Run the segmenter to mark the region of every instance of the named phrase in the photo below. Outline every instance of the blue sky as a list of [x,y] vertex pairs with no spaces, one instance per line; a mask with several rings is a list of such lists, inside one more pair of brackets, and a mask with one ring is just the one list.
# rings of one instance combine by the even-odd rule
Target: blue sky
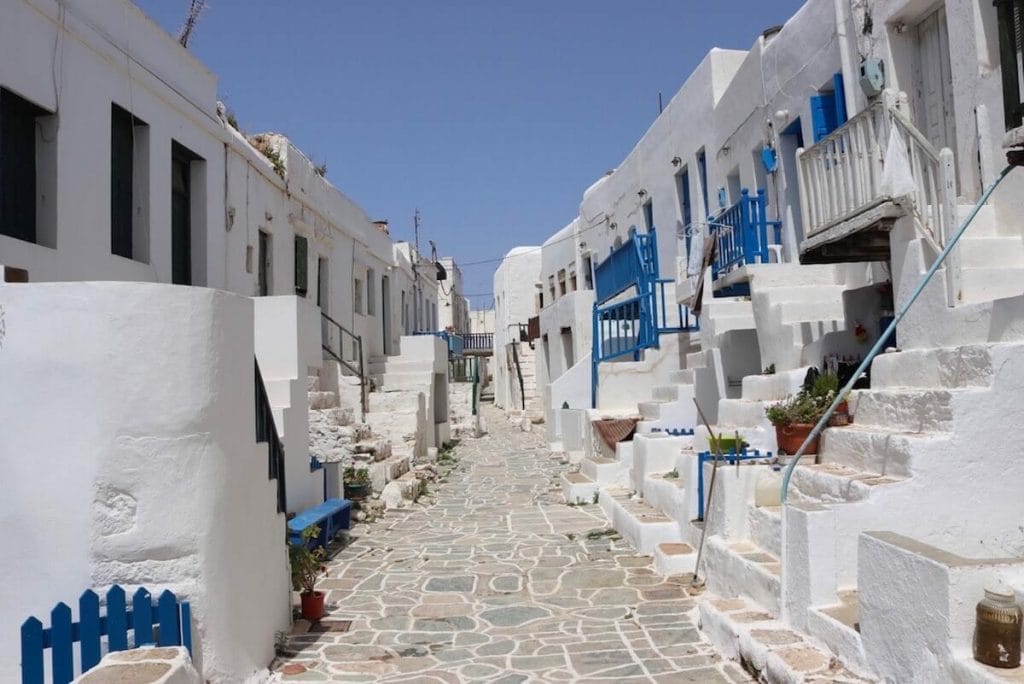
[[[413,211],[418,207],[422,216],[421,245],[433,238],[441,251],[463,263],[499,257],[515,245],[537,244],[575,217],[584,188],[622,160],[658,113],[658,92],[668,101],[711,47],[748,49],[762,29],[786,21],[803,0],[303,0],[210,0],[189,48],[219,77],[219,91],[247,132],[276,131],[286,134],[315,161],[328,163],[328,178],[375,218],[389,218],[393,237],[411,239]],[[155,20],[172,33],[181,25],[189,0],[135,0]],[[467,293],[490,293],[494,263],[464,267]],[[473,307],[489,305],[489,297],[473,297]]]

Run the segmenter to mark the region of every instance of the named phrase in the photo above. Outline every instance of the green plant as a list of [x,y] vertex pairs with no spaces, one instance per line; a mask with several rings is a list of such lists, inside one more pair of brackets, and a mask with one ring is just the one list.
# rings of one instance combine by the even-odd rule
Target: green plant
[[793,424],[801,424],[816,423],[821,417],[831,402],[833,397],[824,397],[816,396],[807,391],[801,391],[797,395],[789,397],[785,400],[769,406],[765,410],[766,416],[773,425],[782,426]]
[[277,150],[272,147],[270,139],[266,136],[262,135],[256,135],[249,139],[250,144],[262,154],[271,164],[275,172],[280,178],[284,179],[286,170],[284,162]]
[[344,481],[346,484],[367,485],[370,483],[370,479],[368,469],[349,467],[344,470]]
[[289,555],[292,585],[294,589],[303,593],[314,593],[317,580],[321,575],[326,573],[326,568],[322,563],[325,553],[323,547],[309,548],[310,543],[319,536],[320,530],[318,526],[314,525],[304,529],[301,535],[300,542],[289,544]]
[[316,165],[314,167],[314,171],[317,175],[321,177],[325,177],[328,169],[326,162],[322,164]]
[[678,479],[679,475],[678,470],[674,468],[674,469],[670,471],[665,474],[665,479]]
[[839,389],[839,381],[838,376],[833,372],[827,371],[818,375],[814,380],[810,389],[810,393],[816,397],[825,397],[830,395],[833,400]]
[[228,124],[234,129],[240,132],[241,130],[235,114],[231,109],[227,109],[226,114],[226,120]]
[[774,375],[776,372],[776,367],[774,363],[770,364],[770,365],[763,369],[762,374],[765,375]]

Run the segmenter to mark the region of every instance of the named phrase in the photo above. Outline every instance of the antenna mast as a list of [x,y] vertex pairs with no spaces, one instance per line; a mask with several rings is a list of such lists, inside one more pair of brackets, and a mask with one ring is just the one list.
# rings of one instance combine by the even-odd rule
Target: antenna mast
[[194,30],[202,14],[206,8],[206,0],[190,0],[184,24],[178,34],[178,41],[183,47],[187,48],[192,36]]
[[420,332],[420,310],[422,306],[422,291],[419,282],[418,262],[420,258],[419,247],[419,229],[421,219],[419,209],[416,207],[414,215],[414,249],[413,262],[412,266],[414,279],[413,287],[415,295],[414,308],[414,333]]

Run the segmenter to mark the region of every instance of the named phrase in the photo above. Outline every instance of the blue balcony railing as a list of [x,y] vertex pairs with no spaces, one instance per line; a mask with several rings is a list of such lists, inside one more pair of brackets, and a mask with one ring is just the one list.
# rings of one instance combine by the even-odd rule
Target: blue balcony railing
[[[767,220],[765,190],[760,188],[755,195],[751,195],[747,189],[742,189],[740,200],[714,217],[709,217],[709,224],[717,244],[717,253],[712,269],[713,279],[745,264],[762,263],[770,263],[770,245],[779,243],[780,222]],[[769,228],[773,229],[773,242],[769,242]]]
[[631,229],[629,239],[617,248],[613,248],[608,258],[595,267],[595,293],[597,303],[603,304],[631,287],[636,287],[638,291],[643,289],[643,285],[658,276],[658,266],[656,233],[653,226],[647,234],[637,234],[635,227]]

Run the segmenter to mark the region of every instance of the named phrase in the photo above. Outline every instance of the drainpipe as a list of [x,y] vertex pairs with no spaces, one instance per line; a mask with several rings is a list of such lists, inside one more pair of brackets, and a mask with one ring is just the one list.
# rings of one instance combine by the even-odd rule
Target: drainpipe
[[847,117],[852,118],[858,111],[854,86],[859,76],[859,65],[855,68],[852,62],[850,50],[850,41],[847,32],[849,20],[847,9],[848,0],[834,0],[836,28],[837,37],[840,54],[841,67],[844,78],[845,85],[844,89]]

